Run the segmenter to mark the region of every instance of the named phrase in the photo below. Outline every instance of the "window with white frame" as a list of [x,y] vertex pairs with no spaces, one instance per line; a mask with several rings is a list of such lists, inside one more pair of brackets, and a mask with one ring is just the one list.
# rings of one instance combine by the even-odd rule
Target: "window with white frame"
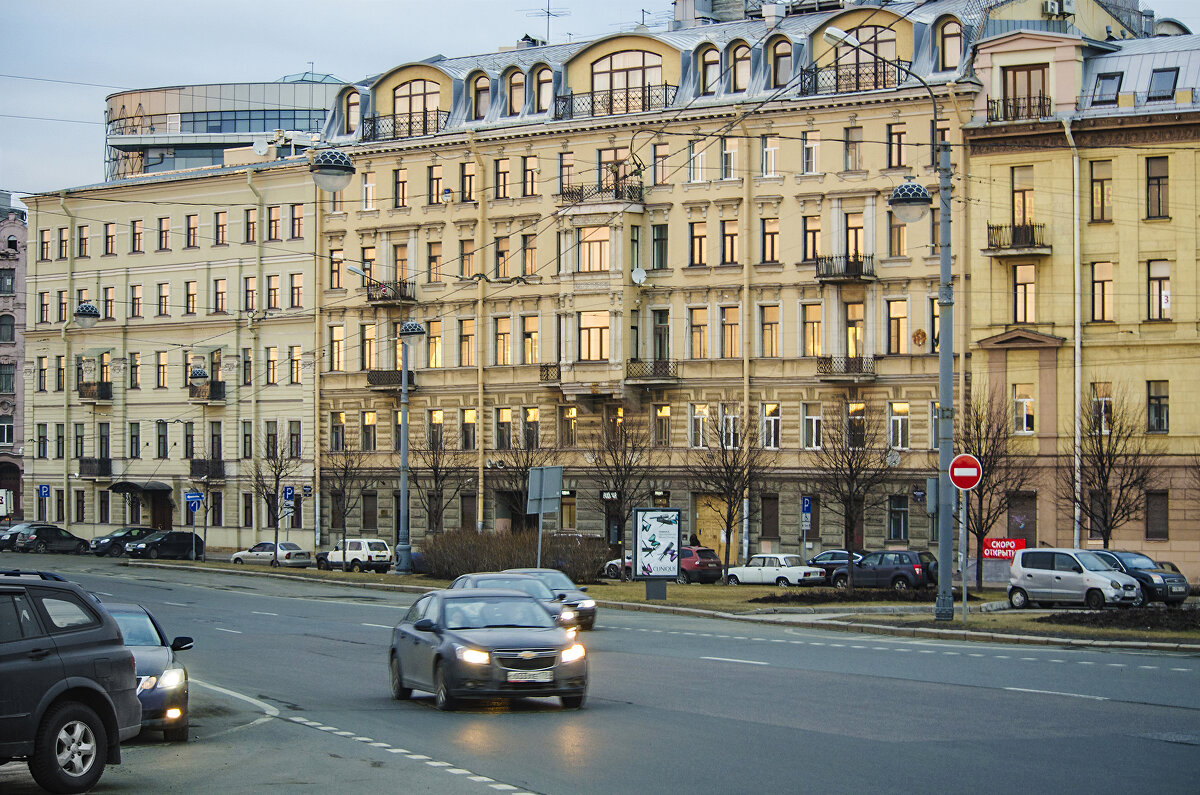
[[816,402],[807,402],[802,405],[803,415],[803,443],[805,448],[811,450],[821,449],[822,423],[821,404]]
[[1111,382],[1096,382],[1092,385],[1092,397],[1093,419],[1092,431],[1104,434],[1110,433],[1112,425],[1112,387]]
[[736,449],[740,447],[740,434],[741,430],[740,417],[740,404],[722,404],[721,409],[721,422],[722,444],[727,449]]
[[737,178],[737,164],[738,142],[738,138],[728,138],[724,137],[720,139],[721,141],[721,179],[725,180]]
[[819,162],[820,133],[815,131],[806,131],[801,133],[802,154],[801,171],[807,174],[820,173]]
[[761,176],[768,177],[779,176],[776,171],[780,140],[778,136],[764,136],[761,136],[761,163],[760,168]]
[[761,444],[764,449],[780,449],[780,405],[776,403],[763,403],[762,408],[762,433]]
[[704,159],[706,142],[702,140],[689,141],[688,146],[688,182],[698,182],[705,181]]
[[897,449],[908,449],[910,438],[910,404],[906,402],[890,402],[890,446]]
[[709,405],[705,403],[694,403],[689,405],[689,446],[696,448],[707,447],[706,426],[709,415]]
[[888,502],[888,541],[907,541],[909,536],[909,512],[907,495],[889,495]]
[[929,431],[928,436],[930,449],[937,449],[940,444],[940,438],[938,408],[939,404],[935,401],[929,402]]
[[1012,384],[1014,433],[1022,434],[1033,433],[1035,429],[1035,418],[1033,384]]

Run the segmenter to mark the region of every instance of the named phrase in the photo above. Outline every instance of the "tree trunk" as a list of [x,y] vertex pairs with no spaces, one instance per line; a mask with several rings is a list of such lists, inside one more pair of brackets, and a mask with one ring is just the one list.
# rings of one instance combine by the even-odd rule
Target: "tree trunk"
[[846,517],[844,520],[844,545],[847,552],[847,571],[846,590],[848,593],[853,591],[854,585],[854,567],[855,569],[853,542],[854,537],[853,533],[855,522],[853,517]]
[[[982,590],[983,577],[982,566],[983,558],[982,551],[984,539],[988,528],[982,527],[982,518],[976,520],[981,523],[979,534],[975,536],[977,540],[976,567],[976,590]],[[978,500],[979,504],[977,507],[979,517],[983,517],[982,496]],[[968,515],[968,532],[971,529]],[[969,504],[967,500],[964,500],[964,506]],[[964,583],[965,581],[965,571],[964,573]]]
[[722,582],[727,585],[728,584],[729,568],[731,529],[728,525],[724,530],[724,553],[723,576]]

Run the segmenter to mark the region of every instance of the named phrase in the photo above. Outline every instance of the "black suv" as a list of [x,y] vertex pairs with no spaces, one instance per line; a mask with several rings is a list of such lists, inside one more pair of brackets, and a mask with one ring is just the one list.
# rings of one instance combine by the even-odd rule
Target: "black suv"
[[204,543],[201,537],[192,532],[180,531],[159,531],[138,540],[127,543],[126,552],[133,558],[175,558],[193,560],[199,560],[204,555]]
[[1144,554],[1130,551],[1097,549],[1092,551],[1116,569],[1136,579],[1140,586],[1140,593],[1132,606],[1141,607],[1153,601],[1163,602],[1169,606],[1178,606],[1188,598],[1190,588],[1186,577],[1179,573],[1167,569]]
[[[868,553],[856,563],[853,578],[855,587],[890,587],[899,591],[937,585],[937,560],[930,551],[891,550]],[[847,569],[844,564],[833,573],[832,584],[836,587],[846,587]]]
[[89,791],[100,778],[106,764],[120,764],[120,744],[140,732],[141,714],[133,654],[126,648],[116,621],[82,587],[47,572],[0,571],[0,765],[14,758],[25,758],[35,781],[46,790],[60,794]]

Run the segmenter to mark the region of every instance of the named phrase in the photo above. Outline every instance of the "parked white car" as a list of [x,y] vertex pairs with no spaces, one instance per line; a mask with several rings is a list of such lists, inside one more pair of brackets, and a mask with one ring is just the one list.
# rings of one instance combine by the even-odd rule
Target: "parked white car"
[[269,565],[273,567],[290,567],[305,568],[311,565],[313,561],[312,555],[293,542],[282,541],[278,545],[278,550],[274,542],[261,542],[248,549],[234,553],[231,557],[231,562],[235,564],[250,564]]
[[367,571],[385,573],[390,569],[392,562],[392,552],[386,541],[378,538],[346,538],[336,543],[335,547],[328,552],[318,552],[317,557],[317,567],[322,570]]
[[745,565],[730,568],[728,578],[729,584],[773,584],[783,587],[795,585],[819,585],[825,580],[824,569],[807,566],[799,555],[779,554],[759,554],[751,557]]

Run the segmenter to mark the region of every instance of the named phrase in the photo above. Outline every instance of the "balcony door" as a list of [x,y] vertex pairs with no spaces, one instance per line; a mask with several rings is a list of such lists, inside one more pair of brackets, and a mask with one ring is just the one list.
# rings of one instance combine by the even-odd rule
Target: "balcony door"
[[863,357],[864,305],[861,303],[846,303],[846,319],[847,343],[846,356],[852,358]]
[[1019,100],[1030,101],[1046,95],[1047,89],[1047,64],[1039,65],[1023,65],[1004,68],[1004,97],[1005,101]]

